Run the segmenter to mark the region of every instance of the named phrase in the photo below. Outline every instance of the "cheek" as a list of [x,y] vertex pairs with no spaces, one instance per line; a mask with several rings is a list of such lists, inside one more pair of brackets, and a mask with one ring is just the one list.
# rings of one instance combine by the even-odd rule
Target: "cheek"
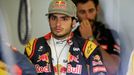
[[71,24],[73,23],[69,23],[65,25],[64,24],[64,28],[67,30],[71,30],[73,25]]
[[69,27],[70,31],[71,30],[75,27],[75,25],[71,24]]
[[78,18],[84,18],[84,14],[79,14],[78,12],[78,16],[77,14]]
[[78,14],[78,19],[80,20],[87,19],[87,16],[84,14]]
[[96,17],[97,13],[95,12],[91,14],[93,15],[91,16]]
[[55,27],[55,23],[51,21],[49,21],[49,25],[52,29],[53,28]]
[[49,25],[49,26],[52,32],[53,31],[55,30],[55,29],[54,25],[50,24]]

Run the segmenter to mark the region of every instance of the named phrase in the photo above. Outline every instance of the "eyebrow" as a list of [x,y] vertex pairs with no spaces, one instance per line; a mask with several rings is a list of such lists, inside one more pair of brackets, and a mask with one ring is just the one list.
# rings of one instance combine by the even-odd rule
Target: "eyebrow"
[[69,18],[69,16],[65,15],[65,16],[60,17],[62,18]]
[[[64,15],[62,16],[59,17],[61,18],[69,18],[71,16]],[[52,14],[53,17],[58,17],[56,15]]]

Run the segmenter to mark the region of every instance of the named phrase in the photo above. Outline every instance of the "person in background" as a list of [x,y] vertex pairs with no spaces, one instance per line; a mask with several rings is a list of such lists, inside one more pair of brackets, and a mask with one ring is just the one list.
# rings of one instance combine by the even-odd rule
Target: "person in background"
[[88,40],[96,41],[96,42],[99,46],[101,51],[104,63],[104,64],[106,67],[108,71],[108,75],[115,75],[117,73],[120,63],[120,55],[119,57],[120,52],[120,48],[118,44],[116,42],[113,37],[110,29],[106,28],[104,24],[98,21],[97,22],[97,17],[99,10],[99,0],[73,0],[73,1],[77,7],[77,14],[78,20],[80,25],[75,29],[77,30],[74,30],[74,35],[76,36],[80,36],[85,39],[90,39]]
[[70,0],[52,0],[49,6],[47,15],[50,28],[51,32],[41,37],[33,39],[26,45],[25,49],[25,53],[27,56],[35,66],[37,74],[40,75],[107,75],[107,69],[105,68],[101,54],[97,44],[94,41],[86,40],[80,37],[74,36],[72,30],[74,27],[75,26],[77,17],[76,16],[76,7],[74,3]]

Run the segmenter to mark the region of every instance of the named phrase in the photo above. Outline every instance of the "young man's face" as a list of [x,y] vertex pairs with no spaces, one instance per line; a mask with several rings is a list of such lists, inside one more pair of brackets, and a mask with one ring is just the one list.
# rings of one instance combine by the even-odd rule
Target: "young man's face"
[[68,16],[63,14],[52,14],[49,19],[49,23],[52,34],[55,38],[59,39],[60,38],[64,38],[68,37],[72,29],[72,27],[73,23],[71,22],[73,22],[71,17]]
[[97,7],[95,7],[95,4],[91,1],[89,0],[88,2],[83,4],[84,3],[78,3],[77,6],[77,15],[79,20],[81,21],[85,19],[87,19],[91,22],[95,20],[97,16]]

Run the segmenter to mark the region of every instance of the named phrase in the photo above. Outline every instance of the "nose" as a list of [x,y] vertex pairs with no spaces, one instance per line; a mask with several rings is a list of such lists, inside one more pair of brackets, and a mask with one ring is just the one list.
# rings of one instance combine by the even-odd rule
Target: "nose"
[[90,19],[90,15],[87,11],[85,17],[87,18],[85,19]]
[[56,25],[59,26],[61,25],[61,21],[58,19],[57,18]]

